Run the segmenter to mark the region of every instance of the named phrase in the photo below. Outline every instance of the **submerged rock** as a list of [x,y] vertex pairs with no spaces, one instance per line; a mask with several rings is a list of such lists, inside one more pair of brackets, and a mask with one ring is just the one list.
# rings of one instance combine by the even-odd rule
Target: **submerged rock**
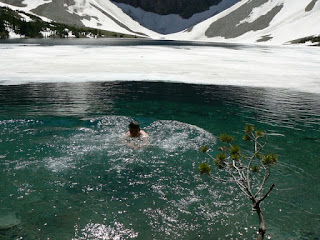
[[14,215],[16,214],[8,214],[4,215],[0,215],[0,230],[3,230],[11,228],[20,224],[21,222],[21,220]]

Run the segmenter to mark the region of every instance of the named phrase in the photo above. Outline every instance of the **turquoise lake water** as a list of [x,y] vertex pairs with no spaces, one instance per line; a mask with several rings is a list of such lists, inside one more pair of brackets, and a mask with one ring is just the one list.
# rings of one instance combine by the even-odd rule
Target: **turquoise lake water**
[[[268,184],[276,183],[276,187],[263,204],[267,225],[267,239],[320,239],[320,95],[303,93],[282,89],[192,85],[169,83],[131,82],[96,83],[55,83],[0,86],[0,239],[226,239],[254,239],[258,220],[252,211],[249,202],[234,185],[216,182],[198,173],[198,164],[208,160],[198,149],[206,144],[216,149],[216,136],[228,132],[241,139],[244,125],[249,123],[276,135],[270,137],[269,151],[279,154],[279,163],[273,170]],[[151,135],[149,148],[134,150],[120,143],[120,139],[131,119],[139,120],[143,129]]]

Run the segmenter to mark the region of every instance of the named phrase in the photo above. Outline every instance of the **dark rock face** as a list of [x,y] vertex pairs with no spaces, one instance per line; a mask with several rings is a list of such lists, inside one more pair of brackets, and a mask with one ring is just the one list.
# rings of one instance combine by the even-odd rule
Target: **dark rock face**
[[230,14],[224,17],[219,19],[211,24],[209,28],[206,30],[205,35],[210,38],[219,36],[223,37],[227,39],[239,37],[247,32],[252,31],[256,31],[261,30],[268,27],[273,18],[281,11],[283,5],[276,6],[268,12],[261,16],[253,22],[245,22],[241,23],[242,20],[246,19],[254,8],[259,7],[264,4],[268,2],[268,0],[253,0],[255,1],[250,1],[244,4]]
[[312,0],[305,9],[306,12],[308,12],[312,10],[318,0]]
[[186,19],[190,18],[193,14],[201,12],[208,10],[211,6],[219,4],[223,0],[112,0],[112,2],[118,3],[122,3],[130,5],[137,8],[140,8],[146,11],[156,13],[161,15],[174,14],[178,14],[182,17]]
[[75,14],[72,14],[67,11],[67,7],[63,4],[67,4],[67,6],[73,5],[75,1],[71,0],[57,0],[41,5],[36,8],[32,10],[32,12],[41,16],[45,16],[50,19],[57,22],[82,27],[85,25],[81,22],[81,17]]
[[27,5],[23,4],[23,0],[2,0],[1,2],[15,6],[20,7],[24,7]]

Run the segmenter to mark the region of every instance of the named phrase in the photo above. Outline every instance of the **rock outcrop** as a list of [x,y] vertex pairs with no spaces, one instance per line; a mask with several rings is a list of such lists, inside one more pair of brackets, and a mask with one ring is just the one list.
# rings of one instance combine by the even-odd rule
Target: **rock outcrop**
[[122,3],[130,5],[134,7],[143,9],[144,11],[156,13],[162,15],[177,14],[186,19],[190,18],[190,17],[196,13],[202,12],[208,10],[211,6],[219,4],[223,0],[166,0],[112,0],[112,2],[118,3]]

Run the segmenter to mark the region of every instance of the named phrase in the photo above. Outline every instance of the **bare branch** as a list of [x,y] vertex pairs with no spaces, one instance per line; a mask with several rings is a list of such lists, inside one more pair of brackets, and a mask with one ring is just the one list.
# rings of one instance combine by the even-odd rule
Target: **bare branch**
[[270,176],[270,167],[267,169],[262,163],[263,168],[264,166],[265,172],[264,178],[258,190],[255,195],[256,198],[261,191],[262,191],[263,187]]
[[257,154],[263,149],[258,150],[257,147],[258,139],[256,138],[255,137],[253,133],[252,134],[254,137],[254,153],[250,159],[248,164],[247,167],[247,180],[248,188],[251,189],[250,176],[250,172],[251,174],[250,168],[252,164],[254,157],[255,159],[256,154]]
[[216,159],[214,157],[207,152],[206,153],[214,162]]
[[265,198],[269,195],[273,188],[274,188],[275,184],[272,184],[268,191],[257,203],[258,204],[262,202],[262,200],[263,202]]
[[247,177],[247,182],[248,188],[251,188],[250,177],[250,168],[254,158],[254,154],[250,159],[248,165],[247,166],[247,170],[246,168],[247,172],[247,176],[246,179]]
[[265,133],[265,140],[264,144],[262,144],[257,141],[257,143],[259,146],[259,151],[258,152],[262,151],[267,144],[268,142],[268,135],[269,134]]
[[233,166],[236,170],[236,171],[239,175],[240,176],[240,180],[242,180],[246,178],[242,175],[242,171],[236,166],[236,164],[234,160],[232,162]]
[[234,179],[234,181],[238,186],[243,193],[250,199],[253,197],[251,193],[248,188],[244,185],[240,183],[240,181],[236,179],[236,177],[231,173],[233,172],[229,171],[230,176]]

